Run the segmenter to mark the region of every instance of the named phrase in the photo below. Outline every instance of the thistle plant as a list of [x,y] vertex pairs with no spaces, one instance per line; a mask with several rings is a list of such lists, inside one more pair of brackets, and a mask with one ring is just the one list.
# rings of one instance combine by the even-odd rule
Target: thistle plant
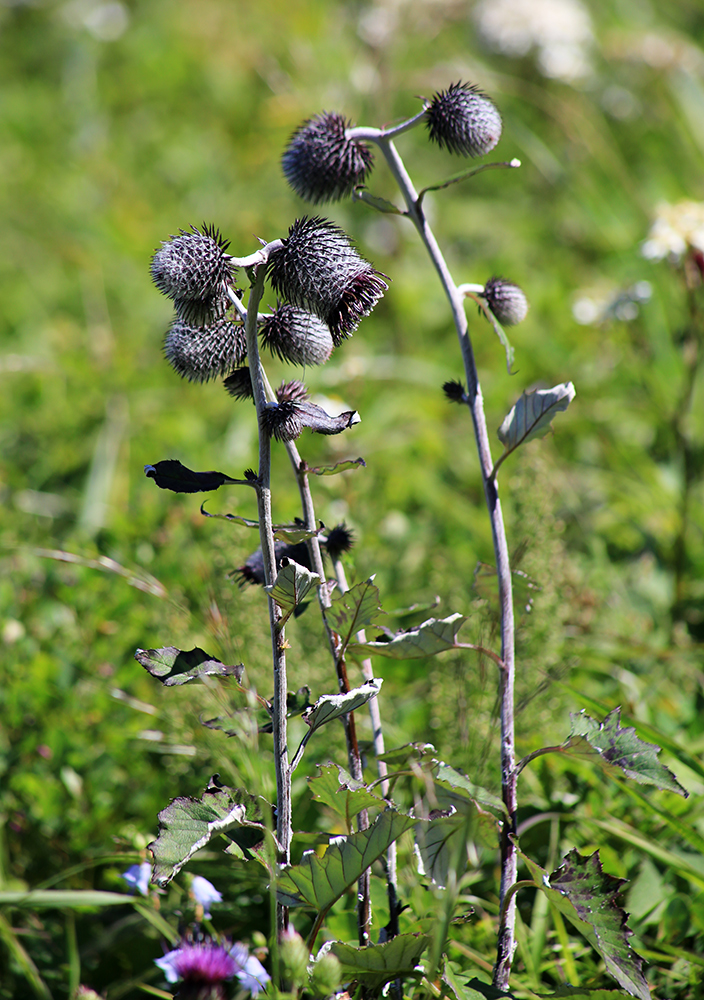
[[[154,255],[151,274],[158,289],[174,302],[175,315],[165,339],[164,355],[179,376],[199,383],[220,377],[236,405],[254,406],[259,446],[257,467],[234,477],[220,472],[195,472],[170,459],[144,467],[159,487],[182,493],[210,492],[225,486],[255,490],[258,520],[228,515],[230,521],[259,531],[259,547],[234,574],[240,582],[263,586],[267,598],[272,657],[273,699],[264,699],[245,682],[245,665],[224,664],[201,649],[183,651],[172,647],[137,651],[137,660],[167,686],[214,674],[249,697],[248,707],[266,712],[258,732],[272,737],[276,784],[276,808],[255,790],[225,787],[215,775],[200,799],[177,798],[159,814],[159,837],[150,847],[154,859],[153,882],[164,887],[213,837],[225,836],[230,855],[266,867],[272,894],[273,986],[324,997],[354,983],[369,997],[388,989],[399,999],[410,981],[411,993],[468,997],[447,955],[451,927],[461,903],[462,879],[482,849],[498,849],[501,869],[493,988],[508,989],[516,946],[516,895],[522,888],[540,892],[585,935],[623,989],[645,1000],[650,994],[616,898],[620,883],[603,872],[597,852],[586,858],[571,850],[555,873],[548,873],[519,850],[517,820],[519,775],[536,757],[552,752],[591,758],[606,770],[683,794],[675,778],[657,759],[658,747],[641,742],[615,711],[601,722],[576,715],[565,742],[517,759],[514,733],[515,639],[511,567],[498,486],[499,468],[520,445],[546,434],[556,413],[566,410],[576,393],[571,383],[522,394],[498,429],[503,454],[493,460],[465,302],[474,302],[500,339],[510,371],[514,353],[504,328],[522,322],[528,311],[527,297],[515,282],[495,275],[477,283],[454,280],[422,206],[426,194],[493,168],[516,169],[519,161],[483,163],[418,193],[394,141],[422,124],[431,142],[459,156],[479,157],[492,151],[501,137],[502,119],[493,101],[474,86],[459,81],[425,101],[417,114],[392,128],[353,127],[342,115],[325,111],[301,123],[283,154],[283,172],[296,193],[315,205],[351,196],[377,210],[395,213],[413,223],[444,289],[457,335],[465,377],[442,386],[447,400],[468,408],[492,531],[501,618],[499,650],[462,641],[458,634],[467,618],[460,611],[396,633],[380,625],[381,596],[371,577],[349,587],[343,561],[354,540],[344,523],[329,530],[317,519],[310,477],[361,468],[362,458],[311,468],[296,444],[305,430],[325,435],[345,433],[361,419],[355,410],[332,416],[311,399],[304,382],[294,378],[272,389],[262,358],[263,349],[282,361],[306,367],[325,364],[357,329],[388,288],[388,278],[363,257],[340,227],[320,216],[300,216],[283,235],[238,258],[214,226],[194,227],[168,239]],[[452,649],[486,657],[495,665],[500,713],[500,796],[471,782],[463,769],[438,759],[432,745],[412,743],[386,751],[378,699],[381,685],[373,659],[427,657]],[[309,850],[293,864],[292,778],[311,743],[329,723],[344,725],[347,766],[328,764],[310,782],[313,797],[331,809],[346,835],[329,839],[323,856]],[[335,690],[309,702],[307,688],[289,691],[286,625],[315,591],[335,676]],[[420,877],[440,892],[439,915],[430,928],[410,913],[403,923],[397,876],[396,841],[412,830]],[[292,523],[274,524],[271,489],[272,441],[285,447],[300,495],[302,516]],[[331,940],[314,956],[320,933],[333,904],[356,889],[357,945]],[[248,971],[225,948],[197,941],[177,959],[185,969],[218,963],[217,996],[223,980]],[[402,209],[370,193],[365,185],[374,168],[373,145],[382,155],[404,200]],[[390,919],[373,944],[370,880],[375,862],[382,862]],[[360,749],[354,712],[369,706],[377,768],[373,777]],[[305,943],[288,921],[291,908],[313,911]],[[289,746],[287,719],[301,714],[307,728],[296,750]],[[267,283],[278,301],[272,313],[259,312]],[[495,996],[485,982],[471,981],[480,995]],[[354,660],[360,663],[361,683],[351,681]],[[370,641],[368,627],[385,634]],[[518,881],[519,860],[528,876]]]

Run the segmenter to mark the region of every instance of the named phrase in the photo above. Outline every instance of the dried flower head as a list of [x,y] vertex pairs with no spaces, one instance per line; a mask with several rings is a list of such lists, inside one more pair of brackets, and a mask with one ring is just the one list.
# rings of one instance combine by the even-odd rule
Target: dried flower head
[[263,345],[273,354],[285,361],[303,366],[324,364],[330,357],[334,346],[332,336],[328,327],[316,316],[295,306],[288,304],[278,304],[276,310],[265,320],[260,329],[260,334]]
[[330,112],[324,112],[305,121],[292,135],[282,158],[283,172],[292,189],[301,197],[315,204],[342,199],[351,193],[356,185],[362,183],[373,165],[373,155],[365,143],[346,137],[346,129],[350,124],[341,115]]
[[302,402],[308,399],[309,393],[304,384],[298,380],[292,380],[286,383],[282,382],[280,386],[275,391],[278,402]]
[[[232,572],[241,587],[248,583],[263,586],[265,582],[264,563],[261,549],[251,554],[243,565]],[[277,572],[281,567],[281,560],[286,557],[311,570],[310,557],[306,543],[302,542],[292,544],[277,540],[274,547]]]
[[225,378],[223,383],[228,394],[237,399],[244,400],[253,399],[253,394],[249,367],[238,367]]
[[465,402],[466,396],[463,384],[457,380],[449,380],[444,383],[442,387],[444,393],[446,397],[450,402],[459,403]]
[[261,425],[263,432],[279,441],[293,441],[301,434],[303,426],[298,411],[298,404],[294,401],[286,400],[280,403],[268,403],[261,413]]
[[503,325],[516,325],[526,318],[529,306],[527,299],[520,287],[499,277],[492,277],[485,285],[483,296],[498,322]]
[[498,110],[492,101],[476,87],[466,83],[453,83],[449,88],[434,95],[426,114],[426,124],[432,141],[454,153],[471,157],[485,155],[496,146],[501,136],[502,120]]
[[162,243],[162,247],[154,253],[151,265],[151,276],[158,290],[174,301],[179,317],[191,325],[198,326],[206,324],[223,317],[229,302],[225,289],[233,282],[234,270],[230,256],[226,252],[229,244],[214,226],[203,225],[202,230],[192,227],[191,233],[181,230],[181,234]]
[[178,316],[167,333],[164,344],[164,355],[177,373],[190,381],[203,382],[227,374],[243,362],[246,356],[246,337],[242,326],[224,318],[205,326],[192,326]]
[[318,217],[295,220],[281,246],[269,257],[269,276],[275,291],[294,305],[314,313],[329,327],[335,346],[356,329],[361,319],[370,313],[388,286],[383,275],[359,255],[346,234],[332,222]]
[[329,531],[325,540],[325,548],[333,561],[338,560],[343,553],[350,551],[356,541],[353,532],[342,522]]

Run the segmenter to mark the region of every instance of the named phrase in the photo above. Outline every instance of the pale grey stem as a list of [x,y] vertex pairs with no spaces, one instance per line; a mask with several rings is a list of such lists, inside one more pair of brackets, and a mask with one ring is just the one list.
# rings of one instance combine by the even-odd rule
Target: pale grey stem
[[[515,756],[514,710],[515,659],[512,584],[508,549],[497,485],[492,476],[493,466],[480,385],[463,302],[463,296],[455,284],[425,215],[405,166],[392,141],[372,134],[367,137],[378,144],[405,200],[408,216],[414,224],[437,272],[450,305],[462,354],[468,386],[466,398],[472,417],[475,438],[481,466],[485,498],[491,522],[498,581],[501,612],[501,658],[504,665],[500,672],[501,756],[502,797],[507,810],[507,820],[503,823],[501,837],[501,876],[500,897],[502,905],[508,891],[517,879],[517,849],[513,839],[516,827],[517,783]],[[494,986],[500,989],[507,989],[516,942],[515,937],[515,896],[502,912],[493,980]]]
[[348,138],[378,142],[382,140],[390,140],[410,130],[425,120],[427,110],[430,104],[426,101],[421,112],[395,126],[383,129],[379,129],[368,127],[359,127],[349,128],[345,130],[345,136]]
[[[259,357],[257,338],[257,309],[263,293],[265,273],[265,267],[261,266],[256,269],[254,282],[250,292],[245,326],[249,367],[259,432],[259,464],[257,484],[258,511],[260,538],[266,585],[272,585],[276,577],[276,561],[272,525],[270,481],[271,457],[270,436],[262,431],[261,417],[267,402],[264,376]],[[290,865],[290,849],[292,834],[291,807],[291,787],[287,742],[287,684],[284,629],[281,625],[282,612],[277,603],[268,597],[273,659],[274,691],[272,723],[277,790],[277,838],[281,847],[280,863],[284,866]],[[287,909],[277,905],[277,922],[281,931],[287,925]]]

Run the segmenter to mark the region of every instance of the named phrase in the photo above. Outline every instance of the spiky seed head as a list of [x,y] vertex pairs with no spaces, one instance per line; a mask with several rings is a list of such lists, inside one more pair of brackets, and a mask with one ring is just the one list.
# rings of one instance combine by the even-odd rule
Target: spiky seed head
[[466,398],[463,384],[459,381],[455,380],[449,380],[444,383],[442,387],[444,393],[449,402],[460,403],[464,402]]
[[362,183],[373,165],[373,154],[364,143],[346,137],[346,129],[352,124],[337,113],[323,112],[303,122],[296,130],[291,137],[282,159],[283,172],[292,189],[302,198],[314,204],[339,200],[351,194],[355,186]]
[[303,426],[298,411],[298,403],[294,400],[286,400],[279,403],[269,403],[261,414],[261,425],[263,432],[279,441],[292,441],[301,435]]
[[426,125],[431,140],[438,143],[440,147],[461,155],[474,157],[486,154],[496,146],[501,136],[502,124],[500,113],[492,101],[476,87],[467,83],[453,83],[449,88],[434,95],[426,114]]
[[265,320],[260,329],[260,334],[263,345],[282,360],[302,366],[324,364],[330,357],[334,346],[330,329],[316,316],[291,304],[278,304],[276,310]]
[[483,296],[492,312],[500,324],[509,326],[518,324],[526,317],[529,307],[527,299],[520,287],[499,277],[492,277],[485,285]]
[[288,402],[302,402],[308,399],[309,395],[308,391],[304,384],[298,380],[292,380],[286,383],[283,382],[275,391],[276,396],[279,403]]
[[225,378],[223,383],[228,394],[237,399],[244,400],[248,399],[253,400],[253,394],[249,367],[246,366],[237,368]]
[[354,332],[362,318],[370,313],[388,286],[383,275],[359,255],[346,234],[331,221],[318,217],[304,217],[295,221],[281,247],[272,253],[269,259],[269,275],[274,290],[290,303],[315,314],[329,327],[335,347]]
[[180,318],[191,325],[200,326],[224,317],[229,301],[225,288],[233,282],[235,269],[226,251],[230,244],[214,226],[203,225],[201,230],[191,226],[191,232],[181,230],[180,235],[163,242],[161,248],[154,253],[151,264],[152,279],[160,292],[173,300]]
[[333,561],[338,560],[343,553],[351,550],[355,542],[355,538],[353,532],[342,522],[329,531],[325,543],[325,548]]
[[225,318],[217,320],[208,326],[192,326],[177,316],[167,333],[164,344],[165,357],[177,373],[190,381],[203,382],[225,375],[240,365],[246,356],[246,339],[243,327]]

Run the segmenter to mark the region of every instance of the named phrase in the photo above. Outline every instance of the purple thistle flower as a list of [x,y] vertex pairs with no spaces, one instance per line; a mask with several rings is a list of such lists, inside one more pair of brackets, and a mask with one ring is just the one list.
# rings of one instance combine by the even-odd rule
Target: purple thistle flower
[[302,366],[324,364],[329,359],[334,347],[332,336],[328,327],[317,316],[289,304],[278,304],[274,313],[266,318],[260,330],[263,345],[282,360]]
[[191,892],[197,903],[203,907],[203,917],[208,920],[211,916],[210,908],[213,903],[222,901],[222,895],[209,880],[201,876],[197,875],[193,877],[191,885]]
[[152,867],[150,863],[145,861],[140,864],[134,864],[125,872],[120,875],[127,883],[128,887],[132,892],[137,891],[144,896],[147,896],[152,874]]
[[158,290],[174,301],[179,317],[190,325],[200,326],[222,318],[229,304],[226,287],[233,282],[234,268],[230,257],[226,252],[229,244],[214,226],[204,225],[201,231],[191,226],[191,232],[180,230],[180,235],[163,242],[162,247],[154,253],[151,265],[151,276]]
[[498,110],[491,100],[476,87],[466,83],[453,83],[449,88],[434,95],[426,114],[426,123],[430,139],[451,152],[471,157],[485,155],[496,146],[501,136],[502,120]]
[[516,325],[526,318],[529,306],[526,296],[520,287],[502,278],[492,277],[485,285],[483,296],[496,319],[503,325]]
[[169,983],[175,983],[180,980],[192,984],[214,985],[233,978],[243,968],[230,953],[228,948],[211,940],[207,940],[199,943],[185,942],[178,948],[155,960],[155,964],[162,970]]
[[351,193],[356,185],[362,183],[373,165],[373,155],[370,149],[360,141],[348,138],[344,132],[350,124],[341,115],[330,112],[323,112],[302,123],[292,135],[282,158],[283,172],[292,189],[302,198],[315,204],[342,199]]
[[225,318],[217,320],[206,326],[193,326],[177,316],[167,333],[164,343],[164,353],[167,360],[178,374],[189,381],[204,382],[230,372],[246,358],[246,337],[242,326]]
[[292,304],[315,314],[329,327],[335,347],[354,332],[362,318],[370,313],[388,286],[383,275],[359,255],[346,234],[331,221],[318,217],[302,217],[290,227],[288,237],[282,240],[282,246],[271,254],[269,260],[269,276],[275,291]]

